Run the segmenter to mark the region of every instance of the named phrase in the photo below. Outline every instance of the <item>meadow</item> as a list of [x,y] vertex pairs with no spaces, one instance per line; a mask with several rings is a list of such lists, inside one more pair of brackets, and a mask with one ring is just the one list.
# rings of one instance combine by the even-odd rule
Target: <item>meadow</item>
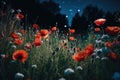
[[62,32],[61,33],[57,27],[58,26],[52,26],[48,29],[42,29],[40,25],[36,24],[26,24],[28,23],[21,24],[22,19],[26,18],[25,17],[20,11],[16,12],[12,9],[11,9],[6,12],[0,11],[0,80],[120,80],[120,27],[118,26],[109,26],[104,30],[101,26],[105,23],[106,19],[98,19],[92,22],[98,26],[92,30],[88,30],[88,34],[86,35],[75,34],[75,29],[70,27],[66,33]]

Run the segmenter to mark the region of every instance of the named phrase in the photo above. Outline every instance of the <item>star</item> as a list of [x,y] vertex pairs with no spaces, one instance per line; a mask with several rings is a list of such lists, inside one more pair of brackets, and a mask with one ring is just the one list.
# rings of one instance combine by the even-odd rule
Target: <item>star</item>
[[76,10],[79,12],[80,12],[80,9]]
[[68,15],[66,15],[66,18],[68,18]]

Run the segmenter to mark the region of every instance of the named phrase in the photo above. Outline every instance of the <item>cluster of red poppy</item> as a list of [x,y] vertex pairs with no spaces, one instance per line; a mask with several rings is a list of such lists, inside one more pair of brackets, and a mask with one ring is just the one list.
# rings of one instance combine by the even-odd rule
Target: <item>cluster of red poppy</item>
[[13,32],[11,32],[11,37],[13,38],[14,42],[14,44],[18,45],[22,45],[23,43],[23,41],[17,33]]
[[105,30],[106,30],[107,33],[111,35],[115,35],[120,33],[120,27],[118,26],[107,26]]
[[[42,39],[48,38],[50,32],[46,29],[42,29],[35,35],[34,44],[33,42],[34,46],[40,46],[42,43]],[[12,59],[16,61],[17,60],[21,61],[23,63],[27,60],[28,56],[28,53],[24,50],[16,50],[12,55]],[[11,32],[11,36],[13,39],[15,44],[18,45],[22,45],[23,43],[23,41],[17,33],[13,32]],[[32,44],[29,42],[25,44],[25,48],[30,49],[32,48]],[[50,30],[52,31],[56,31],[57,29],[58,28],[54,27]],[[38,25],[33,25],[36,26]],[[36,28],[36,27],[35,26],[35,28]]]
[[92,44],[90,44],[86,46],[83,50],[76,53],[71,57],[76,61],[80,61],[84,60],[90,55],[94,52],[94,45]]
[[[36,46],[40,46],[42,43],[42,39],[50,38],[49,37],[50,31],[49,31],[46,29],[42,29],[35,35],[34,44]],[[57,29],[57,27],[52,27],[51,30],[51,32],[55,32]]]

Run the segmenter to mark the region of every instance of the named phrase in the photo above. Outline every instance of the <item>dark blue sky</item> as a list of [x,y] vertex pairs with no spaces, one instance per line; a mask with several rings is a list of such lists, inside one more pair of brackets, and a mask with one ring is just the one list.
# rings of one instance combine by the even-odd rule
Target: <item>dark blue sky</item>
[[[79,11],[80,15],[81,14],[83,10],[86,6],[90,4],[95,5],[96,5],[100,8],[104,10],[105,12],[108,11],[115,11],[119,10],[120,12],[120,0],[52,0],[54,1],[60,5],[59,7],[61,8],[61,12],[62,14],[66,14],[67,16],[66,17],[68,18],[69,22],[70,23],[72,19],[72,18],[77,11]],[[40,0],[41,2],[44,1],[49,1],[47,0]]]

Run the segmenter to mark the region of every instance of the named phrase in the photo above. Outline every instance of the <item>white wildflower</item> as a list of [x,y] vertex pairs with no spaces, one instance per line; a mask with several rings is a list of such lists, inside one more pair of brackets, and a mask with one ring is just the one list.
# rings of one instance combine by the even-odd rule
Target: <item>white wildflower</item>
[[74,70],[70,68],[66,68],[68,69],[65,69],[64,74],[66,75],[70,75],[74,73]]
[[76,70],[82,70],[84,69],[80,66],[77,66]]
[[62,77],[63,78],[57,79],[60,80],[66,80],[66,79]]
[[20,36],[22,36],[22,34],[18,32],[19,33],[15,33],[18,34]]
[[31,66],[33,68],[37,68],[37,65],[35,64]]
[[102,57],[101,60],[107,60],[109,58],[105,57]]
[[22,12],[22,10],[18,9],[17,10],[18,13]]
[[109,38],[109,35],[105,34],[103,34],[101,38],[101,39],[105,39]]
[[13,9],[11,9],[11,13],[14,13],[16,11]]
[[98,56],[96,56],[96,59],[100,59],[100,57]]
[[94,41],[98,44],[102,43],[102,40],[96,40]]
[[10,41],[8,42],[11,44],[14,42]]
[[1,54],[1,57],[4,58],[5,56],[5,54]]
[[24,78],[24,75],[23,74],[18,72],[18,73],[15,74],[15,79],[20,79]]
[[5,1],[1,1],[3,2],[1,3],[5,5],[7,3]]
[[16,45],[12,45],[12,48],[16,49],[18,47]]

